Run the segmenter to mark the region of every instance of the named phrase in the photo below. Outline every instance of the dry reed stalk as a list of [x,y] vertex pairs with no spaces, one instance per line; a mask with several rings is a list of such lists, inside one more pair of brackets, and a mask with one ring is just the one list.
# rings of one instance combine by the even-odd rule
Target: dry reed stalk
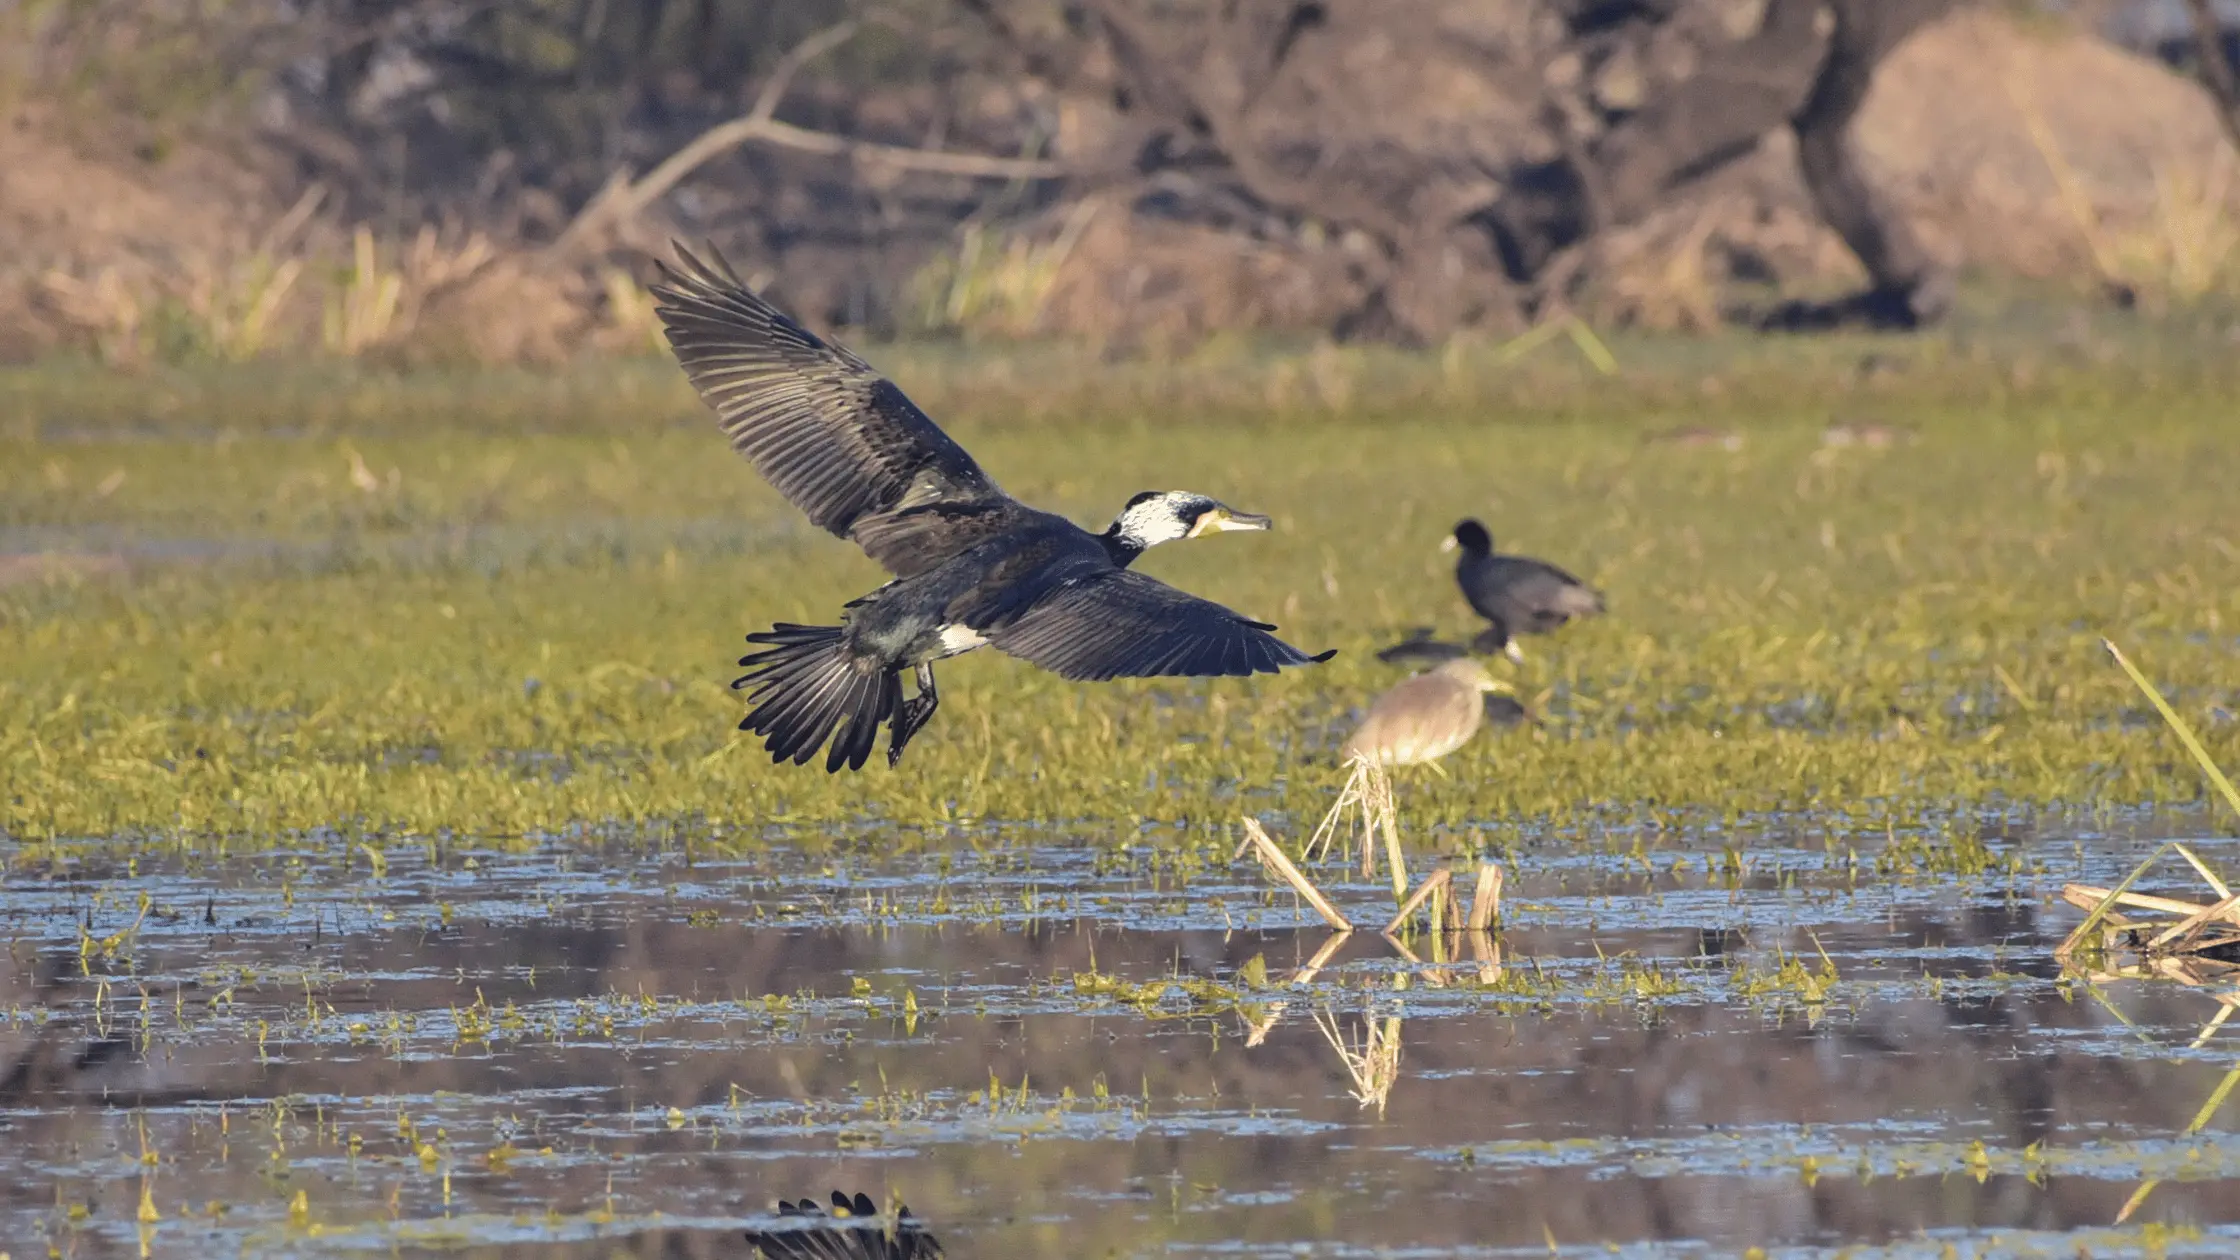
[[[1345,929],[1332,932],[1320,948],[1286,983],[1286,987],[1299,987],[1311,982],[1350,938],[1351,933]],[[1245,1044],[1248,1048],[1262,1045],[1269,1033],[1288,1011],[1289,999],[1279,999],[1272,1004],[1259,1019],[1240,1017],[1246,1030]]]
[[2201,1049],[2237,1008],[2235,995],[2229,993],[2219,997],[2219,1010],[2204,1025],[2198,1036],[2189,1045],[2189,1049]]
[[[1399,932],[1418,908],[1435,897],[1441,890],[1450,888],[1452,877],[1450,871],[1443,869],[1435,872],[1402,901],[1395,915],[1381,931],[1388,936]],[[1438,929],[1436,909],[1434,915],[1434,932]]]
[[1248,841],[1264,865],[1282,879],[1323,917],[1328,924],[1342,932],[1351,932],[1353,925],[1290,860],[1267,834],[1256,819],[1247,816],[1243,821]]
[[1497,864],[1488,862],[1480,866],[1475,890],[1473,894],[1466,926],[1469,931],[1480,933],[1488,931],[1499,914],[1504,881],[1503,871]]
[[[2202,1131],[2240,1083],[2240,1066],[2235,1066],[2223,1077],[2183,1132],[2184,1137],[2193,1137]],[[2160,1178],[2149,1178],[2143,1182],[2120,1210],[2114,1222],[2120,1226],[2141,1206],[2160,1182]]]
[[[2211,935],[2210,925],[2240,925],[2240,901],[2225,882],[2187,846],[2174,842],[2159,846],[2113,890],[2072,883],[2063,888],[2063,898],[2088,910],[2087,916],[2055,950],[2055,958],[2067,965],[2074,952],[2121,905],[2176,916],[2176,921],[2152,926],[2158,930],[2140,949],[2152,957],[2189,954],[2213,948],[2240,948],[2240,932],[2226,931]],[[2214,762],[2189,726],[2148,679],[2111,640],[2102,639],[2103,647],[2149,700],[2236,814],[2240,814],[2240,793]],[[2175,850],[2214,893],[2213,903],[2199,903],[2129,892],[2130,888],[2167,852]],[[2111,931],[2103,930],[2099,940],[2105,948]]]
[[[2103,647],[2149,699],[2235,813],[2240,816],[2240,793],[2210,757],[2191,728],[2174,710],[2155,687],[2112,641],[2103,638]],[[2198,859],[2189,854],[2188,859],[2198,870],[2203,869]]]
[[[1320,822],[1303,851],[1311,861],[1317,854],[1326,855],[1340,834],[1361,836],[1363,855],[1363,876],[1368,879],[1376,874],[1375,846],[1380,831],[1391,863],[1395,902],[1405,898],[1408,884],[1398,831],[1396,801],[1390,779],[1380,764],[1364,756],[1351,760],[1351,772],[1335,803]],[[1358,818],[1358,833],[1345,827],[1348,818]]]
[[[2142,942],[2134,935],[2131,945],[2151,963],[2206,950],[2240,948],[2240,904],[2240,896],[2227,896],[2207,904],[2128,891],[2130,887],[2167,849],[2183,846],[2163,845],[2114,889],[2074,883],[2063,886],[2063,899],[2089,911],[2086,919],[2054,950],[2056,959],[2066,964],[2078,948],[2092,938],[2097,926],[2101,948],[2107,949],[2116,933],[2154,931],[2154,935]],[[2126,919],[2112,911],[2119,905],[2174,916],[2170,920],[2141,922]],[[2211,886],[2222,888],[2222,880]]]
[[1399,938],[1389,933],[1379,933],[1382,937],[1400,957],[1413,966],[1425,969],[1418,973],[1426,982],[1434,987],[1445,987],[1447,981],[1443,973],[1435,968],[1428,968],[1424,960]]
[[1492,984],[1499,982],[1503,972],[1499,942],[1488,932],[1483,930],[1470,930],[1464,935],[1473,959],[1479,963],[1478,976],[1481,983]]
[[1340,928],[1329,937],[1315,955],[1293,975],[1287,983],[1291,986],[1303,985],[1311,982],[1350,937],[1350,930]]
[[[2175,898],[2129,892],[2123,885],[2114,890],[2080,883],[2064,884],[2062,892],[2063,899],[2080,908],[2090,910],[2111,899],[2113,904],[2183,916],[2191,915],[2214,907]],[[2240,925],[2240,916],[2234,916],[2232,921]]]
[[2187,846],[2181,843],[2173,843],[2173,847],[2178,854],[2186,860],[2220,898],[2228,898],[2233,895],[2226,883],[2213,871]]
[[1354,1085],[1352,1093],[1362,1107],[1376,1106],[1381,1119],[1391,1090],[1399,1077],[1401,1020],[1399,1016],[1389,1016],[1378,1022],[1368,1010],[1362,1016],[1363,1033],[1358,1041],[1349,1043],[1342,1035],[1334,1013],[1325,1010],[1316,1012],[1317,1025],[1340,1059]]
[[2215,904],[2203,907],[2194,913],[2180,920],[2150,940],[2145,948],[2151,951],[2166,946],[2181,937],[2196,933],[2213,918],[2233,918],[2236,907],[2240,907],[2240,897],[2229,896]]
[[1584,358],[1602,375],[1614,375],[1619,370],[1615,356],[1587,323],[1575,314],[1569,312],[1542,322],[1496,347],[1491,358],[1495,364],[1505,364],[1522,358],[1552,341],[1559,335],[1568,337]]

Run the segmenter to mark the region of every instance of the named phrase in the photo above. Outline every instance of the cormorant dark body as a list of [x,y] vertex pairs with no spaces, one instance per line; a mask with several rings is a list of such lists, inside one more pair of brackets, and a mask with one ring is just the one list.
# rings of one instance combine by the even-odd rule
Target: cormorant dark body
[[[774,761],[805,763],[830,739],[826,770],[862,767],[886,721],[890,766],[939,704],[931,664],[986,644],[1074,680],[1164,676],[1243,676],[1326,660],[1333,652],[1310,656],[1267,633],[1274,629],[1127,568],[1148,546],[1223,530],[1268,528],[1268,520],[1183,491],[1138,493],[1101,535],[1014,500],[895,386],[842,346],[822,340],[747,289],[718,254],[708,263],[679,248],[680,268],[664,266],[657,310],[680,364],[739,452],[818,526],[856,543],[895,577],[847,606],[839,626],[779,625],[747,638],[765,649],[740,659],[752,707],[740,727],[762,735]],[[904,670],[915,672],[916,695],[901,694]]]
[[1604,597],[1571,574],[1542,560],[1496,553],[1490,532],[1476,519],[1466,519],[1459,523],[1444,546],[1461,550],[1455,577],[1471,607],[1491,624],[1475,638],[1471,646],[1481,653],[1505,652],[1516,660],[1522,655],[1513,640],[1514,635],[1547,633],[1572,619],[1604,612]]

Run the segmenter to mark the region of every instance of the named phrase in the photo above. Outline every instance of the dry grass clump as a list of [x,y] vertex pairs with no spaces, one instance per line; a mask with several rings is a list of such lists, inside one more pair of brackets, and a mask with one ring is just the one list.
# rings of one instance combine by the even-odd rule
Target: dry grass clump
[[[1863,158],[1934,248],[1982,268],[2044,278],[2090,273],[2118,261],[2150,302],[2185,271],[2171,262],[2209,240],[2185,209],[2212,206],[2210,171],[2227,145],[2215,105],[2198,83],[2149,58],[2127,52],[2066,24],[2018,22],[2013,16],[1980,9],[1955,15],[1904,44],[1881,67],[1855,133]],[[2213,213],[2227,219],[2239,208],[2226,198]],[[2111,234],[2129,242],[2110,255]]]
[[1273,242],[1132,213],[1127,207],[1090,197],[1041,222],[1006,231],[979,224],[967,225],[953,247],[923,269],[910,286],[918,322],[928,329],[998,337],[1069,336],[1104,344],[1184,348],[1218,333],[1268,328],[1324,328],[1360,297],[1357,284],[1348,278],[1342,242]]
[[[443,359],[514,363],[558,362],[593,327],[589,287],[579,274],[545,265],[536,255],[502,251],[480,233],[424,226],[406,242],[386,243],[366,224],[353,227],[339,263],[313,245],[271,239],[233,253],[195,252],[162,267],[109,263],[81,273],[54,266],[38,276],[38,301],[53,319],[103,362],[118,365],[205,360],[239,362],[274,354]],[[635,352],[652,350],[650,303],[626,274],[610,271],[603,289],[608,321],[595,329],[602,342]]]
[[[1641,223],[1611,231],[1596,243],[1584,290],[1575,299],[1581,311],[1598,325],[1702,333],[1722,326],[1739,290],[1841,291],[1862,283],[1866,276],[1840,239],[1807,208],[1749,195],[1730,180],[1655,212]],[[1769,139],[1757,165],[1794,164],[1793,141]]]
[[2197,302],[2211,296],[2240,294],[2240,186],[2236,186],[2234,152],[2227,146],[2217,145],[2204,165],[2156,163],[2152,170],[2152,200],[2146,204],[2103,209],[2104,198],[2072,167],[2059,140],[2019,85],[2016,103],[2057,186],[2059,204],[2072,219],[2094,273],[2105,287],[2127,301],[2138,301],[2156,309]]

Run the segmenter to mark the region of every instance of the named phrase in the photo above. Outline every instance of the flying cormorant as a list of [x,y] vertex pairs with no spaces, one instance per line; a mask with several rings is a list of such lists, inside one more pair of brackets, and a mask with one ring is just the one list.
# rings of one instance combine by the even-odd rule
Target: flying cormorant
[[1525,633],[1547,633],[1572,619],[1604,612],[1603,597],[1571,574],[1547,562],[1521,556],[1496,554],[1490,532],[1477,519],[1464,519],[1441,545],[1441,550],[1461,550],[1455,577],[1470,606],[1492,624],[1474,639],[1472,646],[1481,653],[1504,652],[1513,660],[1522,661],[1522,653],[1512,636]]
[[[938,706],[931,663],[987,644],[1075,681],[1160,676],[1243,676],[1327,660],[1334,652],[1310,656],[1267,633],[1275,629],[1128,569],[1148,546],[1225,530],[1266,530],[1270,522],[1200,495],[1172,491],[1138,493],[1101,535],[1014,500],[898,388],[845,348],[817,337],[748,289],[718,253],[707,263],[679,247],[680,262],[653,289],[668,340],[694,387],[717,415],[734,448],[816,525],[855,542],[895,578],[845,606],[840,626],[777,625],[747,638],[766,649],[740,659],[752,707],[740,727],[763,736],[774,762],[807,763],[830,737],[826,769],[861,768],[873,749],[879,723],[888,721],[890,766]],[[914,669],[917,695],[904,699],[900,677]]]

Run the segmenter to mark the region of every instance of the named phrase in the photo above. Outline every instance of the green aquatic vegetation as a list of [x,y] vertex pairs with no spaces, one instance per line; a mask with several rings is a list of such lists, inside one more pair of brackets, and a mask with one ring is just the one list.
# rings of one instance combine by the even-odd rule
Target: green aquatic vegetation
[[1802,957],[1776,947],[1771,962],[1758,963],[1746,958],[1739,959],[1727,976],[1728,993],[1734,998],[1776,1014],[1800,1012],[1815,1020],[1833,999],[1841,979],[1834,962],[1822,949],[1817,968],[1806,963]]
[[1073,993],[1086,999],[1111,1001],[1131,1007],[1149,1019],[1190,1019],[1233,1013],[1252,1023],[1266,1016],[1267,1003],[1250,997],[1253,990],[1265,987],[1265,959],[1261,959],[1261,984],[1253,984],[1240,972],[1240,984],[1230,984],[1208,977],[1178,974],[1142,982],[1093,971],[1075,971],[1068,979]]
[[[1144,564],[1340,658],[1283,678],[1074,685],[987,651],[943,666],[943,713],[900,768],[839,777],[771,765],[732,729],[741,709],[728,685],[744,633],[775,620],[826,620],[880,577],[850,546],[813,532],[725,450],[679,384],[636,364],[575,382],[582,398],[509,374],[330,380],[276,374],[270,400],[243,385],[165,379],[162,403],[135,416],[104,380],[40,369],[0,402],[0,539],[79,558],[0,588],[0,824],[20,865],[60,861],[87,838],[254,849],[305,833],[371,844],[455,836],[498,847],[678,835],[712,853],[789,843],[944,848],[1025,824],[1062,824],[1117,844],[1145,833],[1220,853],[1241,811],[1280,821],[1317,818],[1343,778],[1332,753],[1369,698],[1401,675],[1369,654],[1412,624],[1470,627],[1435,543],[1458,514],[1486,515],[1507,544],[1556,557],[1611,593],[1612,615],[1529,643],[1514,677],[1545,725],[1487,732],[1440,769],[1400,776],[1400,808],[1412,843],[1462,851],[1512,847],[1523,825],[1582,834],[1652,819],[1669,827],[1795,809],[1899,837],[1886,874],[1965,874],[2005,860],[1965,829],[1970,808],[2199,799],[2183,752],[2138,738],[2151,714],[2097,652],[2110,630],[2147,652],[2213,757],[2240,761],[2240,690],[2227,667],[2240,621],[2240,543],[2225,520],[2240,454],[2219,432],[2230,409],[2223,382],[2174,374],[2121,389],[2083,377],[2017,390],[1996,364],[1947,363],[1856,393],[1808,347],[1793,360],[1731,360],[1718,416],[1747,439],[1732,453],[1647,440],[1711,408],[1663,374],[1589,385],[1489,376],[1501,389],[1405,388],[1407,358],[1363,358],[1364,380],[1389,380],[1411,407],[1342,412],[1212,392],[1188,410],[1151,406],[1160,386],[1134,376],[1070,417],[1028,407],[995,369],[923,355],[925,396],[1009,490],[1092,521],[1144,486],[1191,486],[1276,517],[1275,532],[1164,549]],[[1820,426],[1857,412],[1902,419],[1918,440],[1882,449],[1821,445]]]

